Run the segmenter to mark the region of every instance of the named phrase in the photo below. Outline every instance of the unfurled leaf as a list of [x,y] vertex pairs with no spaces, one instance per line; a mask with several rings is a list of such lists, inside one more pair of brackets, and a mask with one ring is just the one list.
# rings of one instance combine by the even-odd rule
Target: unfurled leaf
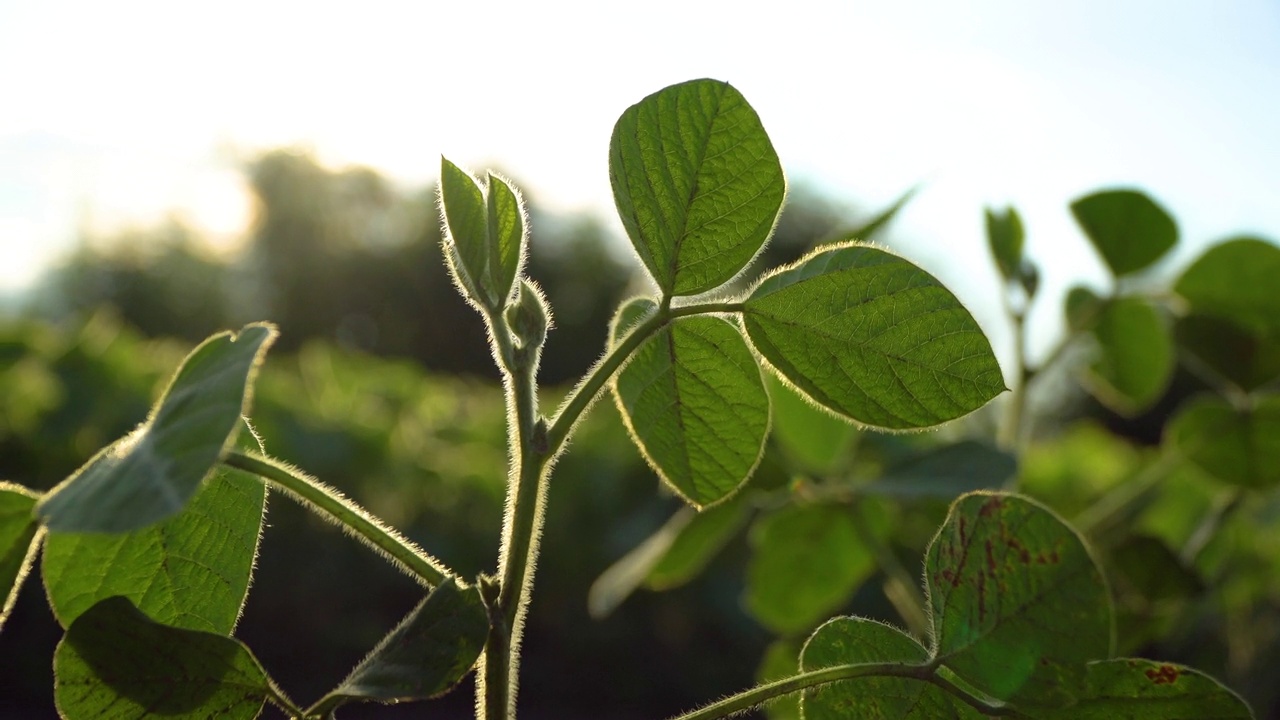
[[1276,278],[1280,276],[1280,247],[1261,239],[1244,237],[1226,241],[1209,249],[1187,268],[1175,284],[1174,290],[1188,302],[1193,312],[1223,318],[1250,330],[1272,336],[1280,335],[1280,294],[1275,287]]
[[1019,214],[1014,208],[1008,206],[1003,213],[989,208],[985,213],[989,249],[1003,278],[1007,281],[1017,279],[1020,275],[1025,234]]
[[1223,482],[1251,489],[1266,489],[1280,485],[1280,396],[1268,395],[1257,400],[1250,408],[1236,408],[1221,398],[1206,396],[1194,399],[1183,405],[1168,426],[1166,440],[1200,469]]
[[723,82],[705,79],[686,82],[663,89],[626,110],[615,125],[610,144],[610,175],[615,201],[624,226],[639,257],[665,296],[694,294],[715,288],[741,272],[761,249],[774,228],[785,194],[785,182],[779,160],[754,110],[736,89]]
[[939,424],[976,410],[1006,388],[987,337],[961,303],[932,276],[900,257],[880,249],[859,245],[824,247],[794,263],[764,276],[744,302],[744,326],[753,344],[774,369],[820,405],[864,424],[893,429],[921,428]]
[[356,701],[372,701],[391,703],[430,699],[447,693],[472,669],[485,643],[489,628],[487,611],[476,588],[460,589],[450,578],[432,590],[396,628],[384,638],[338,687],[308,711],[308,715],[324,716],[345,703]]
[[[642,542],[612,564],[593,582],[588,592],[587,605],[589,614],[596,619],[607,617],[635,591],[672,546],[679,535],[699,513],[686,506],[679,509],[659,528]],[[707,511],[711,512],[726,507],[727,503]]]
[[1171,335],[1156,309],[1149,301],[1136,297],[1124,297],[1109,301],[1102,309],[1093,327],[1093,334],[1098,346],[1097,356],[1088,371],[1085,381],[1093,395],[1113,410],[1131,415],[1148,408],[1162,396],[1172,376],[1176,363]]
[[[870,577],[876,567],[874,554],[860,539],[849,508],[830,504],[791,505],[759,519],[751,530],[750,538],[753,552],[747,572],[746,607],[767,628],[784,635],[799,633],[811,628],[847,602],[857,588]],[[887,527],[879,523],[871,531],[883,537]]]
[[856,430],[850,423],[816,407],[771,373],[767,381],[773,409],[772,435],[778,445],[786,451],[787,455],[801,467],[818,474],[824,474],[836,470],[852,446]]
[[249,586],[263,515],[266,489],[258,479],[240,471],[220,467],[181,513],[159,524],[122,534],[50,532],[42,557],[42,572],[50,604],[64,628],[97,602],[113,596],[125,596],[156,621],[173,626],[228,635],[236,624]]
[[41,534],[39,524],[32,513],[39,495],[20,485],[0,481],[0,628],[2,628],[17,599],[18,593],[34,559]]
[[1033,500],[1014,495],[975,493],[957,500],[926,554],[926,580],[935,636],[935,653],[953,673],[991,697],[1031,707],[1069,702],[1085,691],[1085,662],[1111,655],[1113,627],[1111,603],[1103,577],[1079,536],[1053,513]]
[[1133,190],[1110,190],[1089,195],[1076,200],[1071,205],[1072,214],[1114,275],[1120,277],[1145,269],[1161,258],[1178,242],[1178,228],[1169,214],[1144,193]]
[[[851,718],[876,718],[880,720],[965,720],[982,718],[974,710],[961,704],[939,687],[918,679],[874,676],[844,680],[804,690],[801,701],[804,720],[845,720]],[[801,670],[806,672],[842,665],[897,662],[907,664],[925,664],[929,659],[929,652],[914,639],[893,627],[867,619],[844,617],[831,620],[817,629],[805,643],[801,657]]]
[[1078,703],[1069,707],[1044,709],[1030,715],[1037,720],[1251,720],[1254,716],[1242,699],[1212,678],[1196,670],[1179,665],[1132,658],[1122,658],[1089,663],[1087,670],[1087,691]]
[[468,299],[482,306],[495,307],[496,297],[490,286],[486,292],[486,286],[489,282],[489,236],[487,226],[488,211],[483,192],[473,176],[442,157],[441,162],[440,194],[445,233],[444,246],[452,275]]
[[1176,320],[1174,333],[1178,346],[1190,355],[1202,370],[1206,369],[1218,377],[1227,380],[1248,393],[1280,378],[1280,334],[1273,335],[1247,328],[1225,318],[1198,314],[1192,314]]
[[54,661],[55,699],[60,715],[68,720],[132,720],[145,717],[185,718],[195,720],[210,718],[256,718],[268,697],[276,694],[265,672],[247,648],[235,640],[218,634],[176,628],[155,622],[122,597],[108,597],[77,617],[56,649]]
[[747,479],[760,459],[769,425],[769,402],[758,365],[738,330],[732,324],[715,317],[697,316],[676,319],[640,346],[614,383],[615,401],[631,435],[652,467],[674,490],[696,507],[716,503],[731,494]]
[[888,207],[864,224],[852,230],[843,233],[825,245],[853,241],[869,241],[885,228],[914,196],[918,190],[918,186],[909,189]]
[[654,590],[665,590],[677,587],[696,577],[745,524],[751,513],[751,506],[745,493],[739,493],[728,501],[696,513],[676,534],[670,545],[648,572],[644,582],[645,586]]
[[965,493],[977,490],[1000,488],[1017,473],[1017,459],[1009,453],[979,441],[967,440],[952,444],[933,447],[889,466],[879,479],[860,488],[865,493],[906,499],[925,498],[953,499]]
[[527,239],[527,229],[523,202],[518,191],[503,179],[490,173],[488,177],[487,218],[487,261],[488,279],[485,286],[490,289],[498,305],[503,305],[510,295],[524,258]]
[[51,491],[37,504],[37,513],[50,531],[86,533],[121,533],[146,527],[180,512],[235,439],[249,405],[253,382],[261,360],[277,333],[271,325],[250,324],[236,334],[222,333],[208,338],[187,357],[145,423],[134,432],[100,452],[70,478]]

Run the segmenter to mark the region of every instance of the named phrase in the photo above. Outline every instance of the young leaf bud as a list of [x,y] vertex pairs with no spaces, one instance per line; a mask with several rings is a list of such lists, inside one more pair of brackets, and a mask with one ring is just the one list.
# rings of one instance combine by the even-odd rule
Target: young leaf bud
[[545,340],[550,323],[550,318],[547,303],[539,287],[530,280],[522,278],[515,299],[505,310],[504,317],[509,330],[520,348],[540,348]]

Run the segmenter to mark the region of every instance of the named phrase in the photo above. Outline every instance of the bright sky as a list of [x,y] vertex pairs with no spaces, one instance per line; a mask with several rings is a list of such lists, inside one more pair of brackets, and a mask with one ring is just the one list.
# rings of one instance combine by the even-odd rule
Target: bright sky
[[999,343],[1004,334],[983,239],[983,205],[1014,203],[1024,215],[1030,254],[1044,266],[1045,291],[1032,339],[1043,345],[1055,331],[1060,297],[1069,282],[1102,283],[1103,274],[1066,210],[1070,199],[1103,186],[1123,184],[1147,189],[1179,219],[1185,245],[1169,267],[1181,265],[1208,242],[1245,230],[1280,239],[1280,5],[1272,0],[1220,2],[1116,0],[936,2],[608,2],[284,2],[237,0],[199,4],[141,0],[0,0],[0,294],[17,292],[74,242],[78,226],[108,230],[177,213],[225,242],[241,234],[252,214],[237,162],[278,144],[310,147],[329,164],[366,163],[411,187],[434,177],[441,153],[477,171],[494,162],[532,186],[525,189],[552,206],[613,212],[606,163],[611,125],[624,108],[667,84],[707,75],[738,86],[759,113],[791,178],[812,180],[863,208],[886,204],[918,181],[926,185],[894,227],[902,251],[950,284]]

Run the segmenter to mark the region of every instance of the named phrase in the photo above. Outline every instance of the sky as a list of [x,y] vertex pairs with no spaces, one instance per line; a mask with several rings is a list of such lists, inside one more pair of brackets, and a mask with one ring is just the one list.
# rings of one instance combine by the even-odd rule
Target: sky
[[1137,187],[1154,196],[1179,221],[1183,244],[1159,270],[1170,274],[1210,243],[1245,231],[1280,241],[1280,3],[1270,0],[1221,2],[1124,0],[924,2],[565,2],[365,2],[354,4],[233,0],[201,4],[132,0],[0,0],[0,296],[14,296],[74,246],[82,228],[101,234],[175,215],[230,248],[252,222],[253,206],[238,168],[258,151],[279,146],[307,147],[329,166],[370,165],[409,189],[433,180],[442,154],[476,171],[500,165],[551,208],[613,214],[606,155],[613,123],[624,108],[666,85],[701,76],[727,80],[757,109],[792,182],[808,182],[864,211],[888,204],[910,186],[922,187],[892,228],[899,250],[951,286],[1000,346],[1006,337],[983,233],[983,207],[1015,205],[1025,220],[1028,254],[1043,267],[1042,299],[1032,317],[1032,346],[1046,346],[1057,331],[1061,295],[1072,282],[1103,286],[1106,275],[1068,214],[1070,200],[1103,187]]

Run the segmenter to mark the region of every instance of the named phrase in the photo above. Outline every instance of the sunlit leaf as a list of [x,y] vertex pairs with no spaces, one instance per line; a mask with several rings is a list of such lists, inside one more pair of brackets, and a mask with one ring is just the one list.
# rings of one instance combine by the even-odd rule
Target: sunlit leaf
[[856,430],[850,423],[816,407],[771,373],[767,381],[773,409],[772,437],[801,468],[820,474],[835,471],[852,446]]
[[1144,193],[1133,190],[1111,190],[1095,193],[1078,199],[1071,204],[1072,214],[1114,275],[1123,276],[1145,269],[1166,254],[1178,242],[1178,230],[1175,222],[1169,214]]
[[958,499],[929,548],[926,561],[926,579],[935,636],[935,653],[957,675],[994,698],[1037,706],[1067,702],[1085,691],[1085,662],[1112,654],[1112,607],[1103,577],[1079,536],[1048,509],[1031,500],[1015,495],[976,493]]
[[[860,539],[849,508],[830,504],[792,505],[760,518],[749,535],[753,552],[748,568],[745,600],[748,610],[765,626],[782,635],[799,633],[811,628],[845,604],[860,585],[869,578],[876,568],[874,554]],[[871,531],[883,537],[887,528],[878,523]]]
[[1198,314],[1192,314],[1176,320],[1174,333],[1178,346],[1189,354],[1199,366],[1247,391],[1252,391],[1269,383],[1280,377],[1280,336],[1250,329],[1224,318]]
[[956,443],[932,447],[889,466],[877,480],[860,487],[861,492],[907,499],[925,498],[953,499],[967,492],[986,489],[998,489],[1017,473],[1017,459],[1009,453],[979,441],[966,440]]
[[932,426],[974,411],[1006,388],[987,337],[961,303],[932,276],[902,258],[883,250],[861,245],[827,246],[762,278],[744,304],[744,325],[754,346],[777,371],[817,403],[867,425],[898,429]]
[[176,628],[154,622],[123,597],[108,597],[77,617],[54,652],[55,699],[60,715],[69,720],[132,720],[143,717],[255,719],[273,690],[265,672],[249,650],[235,640],[216,634]]
[[39,545],[40,527],[32,512],[38,498],[37,494],[20,485],[0,481],[0,628],[2,628],[15,603],[23,581],[29,571]]
[[490,174],[488,178],[487,217],[486,227],[487,235],[488,286],[498,304],[503,304],[510,295],[524,258],[527,230],[523,202],[517,190],[500,177]]
[[750,504],[745,493],[740,493],[726,502],[699,512],[675,535],[671,544],[649,571],[644,582],[645,586],[654,590],[665,590],[680,586],[697,576],[745,524],[750,515]]
[[628,299],[620,305],[611,321],[610,332],[610,344],[615,344],[632,329],[655,312],[658,307],[658,302],[651,298],[642,296]]
[[[589,614],[596,619],[607,617],[637,589],[669,550],[683,531],[700,514],[685,505],[679,509],[659,528],[643,541],[612,564],[593,582],[588,592],[587,605]],[[730,504],[724,503],[705,512],[717,512]]]
[[920,188],[916,185],[905,192],[889,206],[864,224],[852,230],[843,233],[824,245],[852,241],[869,241],[880,233],[897,215],[914,196]]
[[125,596],[156,621],[183,628],[227,634],[234,628],[249,587],[263,515],[266,489],[257,478],[242,472],[220,467],[181,513],[159,524],[122,534],[50,532],[42,558],[42,572],[50,604],[64,628],[97,602],[116,595]]
[[769,401],[757,363],[736,327],[716,317],[695,316],[677,319],[646,341],[637,351],[613,384],[616,403],[630,432],[651,466],[674,490],[698,508],[724,499],[748,478],[760,459],[769,425]]
[[[845,720],[849,718],[876,718],[880,720],[936,720],[982,718],[975,711],[954,701],[950,695],[935,685],[912,678],[886,677],[865,677],[840,681],[804,690],[801,701],[804,720]],[[817,629],[805,643],[801,657],[801,670],[807,672],[840,665],[898,662],[906,664],[923,664],[929,660],[929,652],[910,636],[888,625],[860,618],[844,617],[831,620]]]
[[496,308],[496,296],[485,289],[489,281],[487,209],[483,192],[473,176],[442,157],[441,162],[440,195],[445,234],[444,244],[451,272],[465,294],[475,303]]
[[1078,704],[1069,707],[1039,710],[1030,716],[1038,720],[1251,720],[1254,716],[1242,699],[1212,678],[1196,670],[1179,665],[1142,659],[1122,658],[1089,663],[1087,671],[1087,691]]
[[1244,237],[1226,241],[1209,249],[1187,268],[1175,284],[1174,290],[1187,301],[1194,312],[1224,318],[1251,330],[1264,332],[1273,335],[1280,334],[1280,293],[1276,292],[1275,281],[1280,275],[1280,247],[1261,239]]
[[1252,489],[1265,489],[1280,485],[1280,396],[1269,395],[1261,397],[1249,408],[1236,408],[1218,397],[1204,396],[1186,402],[1171,421],[1166,432],[1166,440],[1203,471],[1224,482]]
[[1172,376],[1176,363],[1171,334],[1154,306],[1146,300],[1136,297],[1124,297],[1110,301],[1104,306],[1093,327],[1093,334],[1098,346],[1097,357],[1089,368],[1085,381],[1093,395],[1113,410],[1131,415],[1148,408],[1162,396]]
[[487,611],[475,588],[459,589],[451,579],[433,589],[400,624],[384,638],[338,687],[307,712],[321,717],[351,701],[373,701],[391,703],[430,699],[447,693],[472,669],[484,645],[489,628]]
[[1020,273],[1025,235],[1022,222],[1018,213],[1013,207],[1008,207],[1002,212],[988,208],[985,213],[988,242],[989,249],[1003,278],[1009,281],[1018,278]]
[[145,423],[133,433],[100,452],[70,478],[44,496],[37,506],[38,515],[51,531],[89,533],[121,533],[145,527],[180,512],[227,449],[233,445],[249,405],[253,382],[261,360],[277,333],[272,325],[250,324],[236,334],[220,333],[209,338],[189,354]]
[[671,86],[651,95],[626,110],[615,125],[610,144],[610,175],[615,201],[624,226],[640,259],[665,295],[689,295],[715,288],[742,271],[761,249],[775,225],[785,194],[785,182],[779,160],[754,110],[736,89],[723,82],[703,79]]

